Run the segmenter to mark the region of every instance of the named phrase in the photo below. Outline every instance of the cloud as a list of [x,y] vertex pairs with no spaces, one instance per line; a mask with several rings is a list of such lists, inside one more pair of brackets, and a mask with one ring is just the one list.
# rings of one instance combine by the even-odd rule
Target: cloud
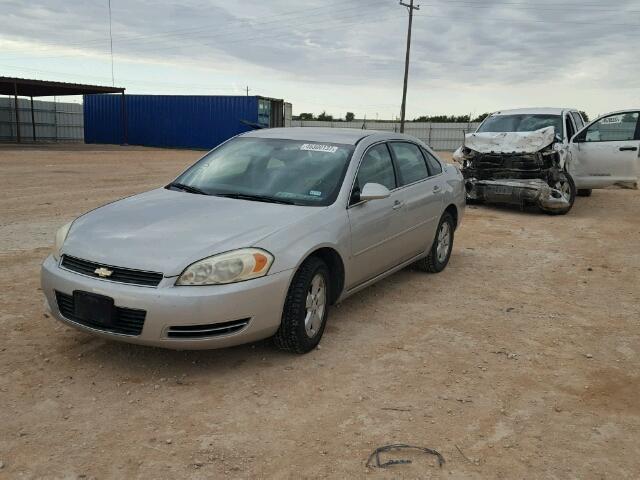
[[[247,77],[272,86],[281,81],[281,91],[292,92],[304,102],[311,98],[328,104],[346,99],[372,113],[385,104],[396,112],[403,71],[406,36],[407,12],[393,0],[318,1],[248,0],[241,2],[194,0],[172,1],[112,0],[114,48],[118,72],[123,69],[146,77],[162,77],[169,65],[200,69],[196,83],[207,82],[206,70],[215,71],[218,79],[227,77],[229,84],[244,83]],[[640,39],[636,26],[640,16],[640,8],[634,0],[617,0],[615,8],[603,3],[559,3],[506,0],[426,0],[415,16],[412,49],[411,80],[411,109],[433,107],[416,98],[419,92],[459,92],[447,113],[455,113],[474,101],[484,108],[485,102],[468,97],[474,89],[497,102],[505,91],[554,87],[570,98],[578,98],[576,91],[598,90],[619,92],[619,98],[638,98],[634,90],[640,70],[640,60],[635,47]],[[105,65],[109,51],[107,2],[82,2],[78,0],[51,0],[36,5],[16,0],[5,0],[3,11],[7,12],[0,37],[0,64],[19,66],[22,62],[70,70],[84,62],[88,54]],[[447,108],[441,97],[434,104]],[[23,42],[20,49],[5,48]],[[314,93],[305,95],[304,87]]]

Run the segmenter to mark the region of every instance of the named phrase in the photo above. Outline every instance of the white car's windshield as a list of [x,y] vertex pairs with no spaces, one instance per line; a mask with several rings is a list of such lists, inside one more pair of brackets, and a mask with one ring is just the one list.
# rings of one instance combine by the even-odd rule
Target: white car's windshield
[[327,206],[335,201],[353,150],[353,146],[331,143],[259,138],[236,138],[209,153],[180,176],[169,186],[195,193],[270,202],[317,206]]
[[487,118],[479,128],[477,132],[526,132],[533,131],[552,126],[555,127],[555,133],[562,135],[562,116],[553,114],[514,114],[512,115],[495,115]]

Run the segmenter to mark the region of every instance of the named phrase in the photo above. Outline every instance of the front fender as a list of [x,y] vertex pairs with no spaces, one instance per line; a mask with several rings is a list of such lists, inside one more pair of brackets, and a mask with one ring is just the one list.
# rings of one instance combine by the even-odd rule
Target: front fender
[[313,215],[283,230],[277,232],[259,241],[254,247],[265,249],[274,255],[274,262],[270,270],[270,274],[288,270],[296,270],[310,254],[321,248],[331,248],[339,254],[346,265],[349,254],[350,238],[350,229],[346,209],[335,206],[326,210],[319,215]]

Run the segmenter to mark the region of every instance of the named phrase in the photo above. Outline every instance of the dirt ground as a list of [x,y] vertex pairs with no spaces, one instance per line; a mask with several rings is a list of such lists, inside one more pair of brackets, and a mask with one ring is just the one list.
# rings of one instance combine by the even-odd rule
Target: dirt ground
[[[303,357],[277,352],[268,342],[217,351],[176,352],[104,341],[73,330],[43,315],[43,298],[39,288],[39,265],[49,252],[56,228],[82,213],[114,199],[165,184],[202,153],[189,151],[87,146],[16,147],[0,146],[0,406],[0,478],[269,478],[640,479],[640,195],[638,191],[606,190],[578,200],[570,215],[556,217],[505,207],[470,207],[456,237],[452,259],[445,272],[431,276],[408,268],[334,307],[320,348]],[[372,449],[390,443],[405,443],[438,449],[447,463],[439,469],[433,457],[403,452],[383,458],[412,458],[413,463],[383,470],[364,467]]]

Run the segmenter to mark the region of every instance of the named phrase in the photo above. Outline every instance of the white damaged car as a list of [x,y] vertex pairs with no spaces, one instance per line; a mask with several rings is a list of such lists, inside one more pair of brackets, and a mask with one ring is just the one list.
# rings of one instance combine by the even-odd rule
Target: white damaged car
[[602,116],[585,126],[581,113],[574,109],[550,108],[538,108],[501,111],[488,116],[475,132],[465,136],[465,143],[454,154],[454,159],[462,165],[468,202],[507,203],[521,205],[534,204],[548,214],[567,214],[572,208],[576,195],[590,196],[592,189],[616,186],[637,189],[640,172],[640,108],[614,112]]

